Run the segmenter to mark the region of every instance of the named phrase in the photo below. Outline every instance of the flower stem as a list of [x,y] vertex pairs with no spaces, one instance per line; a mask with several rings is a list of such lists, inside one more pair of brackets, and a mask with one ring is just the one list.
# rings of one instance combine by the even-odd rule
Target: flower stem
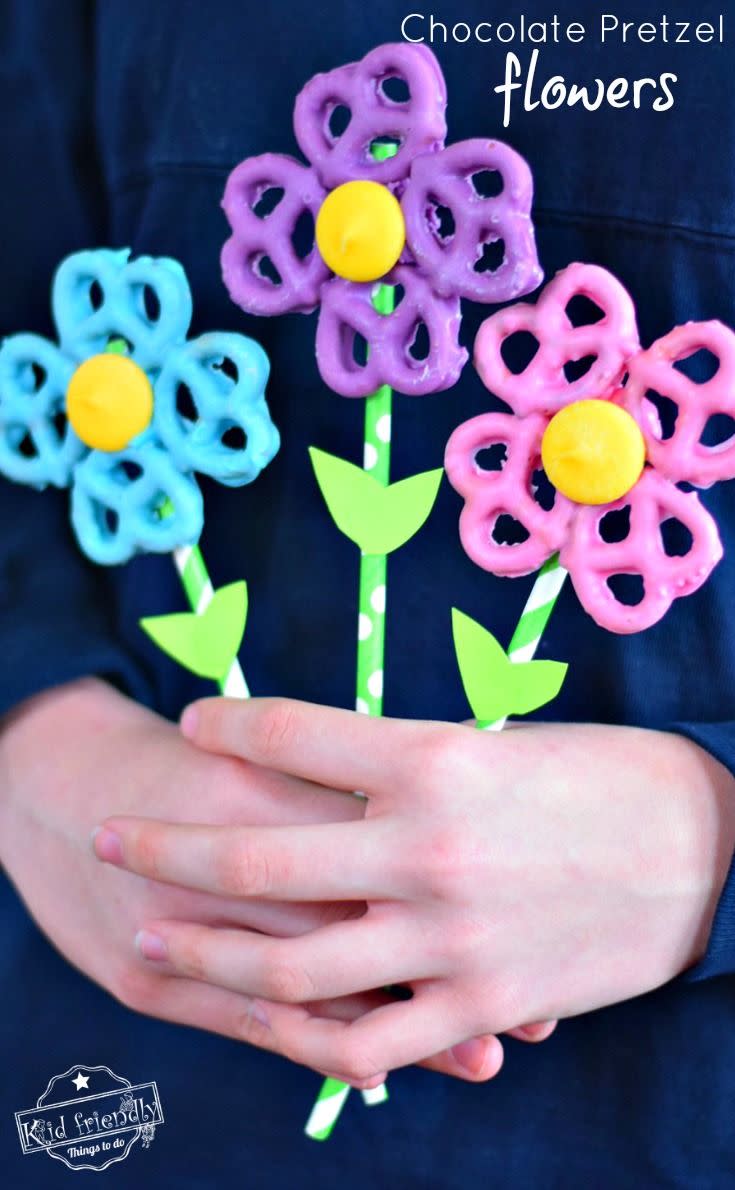
[[[387,561],[386,555],[361,555],[359,581],[356,688],[356,711],[380,717],[383,707],[383,686]],[[392,389],[385,384],[366,400],[364,428],[364,467],[386,486],[390,481],[390,464]],[[305,1127],[305,1132],[311,1139],[326,1140],[332,1132],[350,1091],[349,1085],[328,1077],[322,1085]],[[374,306],[382,314],[390,314],[394,307],[394,288],[382,284],[374,297]],[[362,1094],[364,1102],[370,1106],[383,1102],[389,1097],[385,1084]]]
[[[359,581],[356,698],[356,710],[375,716],[382,716],[385,636],[385,618],[387,583],[387,555],[361,555]],[[364,431],[364,468],[387,487],[390,479],[392,389],[385,384],[366,400]],[[394,307],[394,288],[382,285],[374,300],[375,307],[383,314],[389,314]]]
[[[382,716],[385,637],[385,617],[387,582],[387,555],[361,555],[359,580],[356,690],[356,711],[378,717]],[[384,485],[390,483],[390,467],[392,388],[383,384],[365,403],[363,467]],[[328,1077],[323,1083],[305,1127],[305,1132],[311,1139],[326,1140],[331,1133],[350,1091],[349,1085]],[[373,299],[374,308],[383,315],[390,315],[394,311],[395,293],[394,287],[381,284]],[[371,148],[375,160],[385,160],[397,153],[398,143],[376,141]],[[388,1089],[383,1084],[378,1088],[362,1092],[363,1101],[370,1106],[388,1100]]]
[[[213,597],[214,589],[199,545],[178,547],[173,552],[173,559],[191,608],[197,614],[203,613]],[[242,668],[236,656],[226,675],[218,684],[221,694],[235,698],[248,698],[250,694]],[[128,345],[123,338],[110,337],[104,351],[114,354],[128,354]],[[158,510],[158,516],[162,519],[173,514],[173,505],[167,498]]]
[[[181,579],[182,585],[192,610],[197,614],[203,613],[213,597],[214,589],[206,567],[200,547],[196,545],[179,547],[173,551],[173,559]],[[227,697],[246,699],[251,695],[239,660],[235,656],[224,678],[217,681],[221,694]]]
[[[182,546],[175,549],[172,554],[173,560],[180,577],[182,585],[192,611],[201,615],[214,597],[214,589],[199,544],[189,546]],[[239,659],[235,656],[224,678],[217,682],[221,694],[228,697],[245,699],[251,697]],[[161,519],[171,515],[173,511],[173,505],[167,498],[157,511]]]
[[[564,583],[568,573],[560,564],[559,555],[555,553],[540,569],[508,647],[508,659],[514,663],[531,661],[534,656]],[[507,716],[493,722],[478,722],[477,727],[482,730],[495,731],[503,731]]]

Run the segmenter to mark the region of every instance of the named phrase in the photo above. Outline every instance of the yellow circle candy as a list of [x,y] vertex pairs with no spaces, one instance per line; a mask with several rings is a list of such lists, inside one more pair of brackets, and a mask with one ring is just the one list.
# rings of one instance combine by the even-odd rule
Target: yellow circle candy
[[551,483],[569,499],[580,504],[599,505],[614,502],[628,493],[639,479],[645,463],[645,443],[641,430],[631,415],[621,408],[605,400],[587,399],[575,402],[561,409],[551,420],[543,436],[541,452],[543,467]]
[[112,353],[105,353],[90,357],[76,369],[67,388],[66,409],[69,421],[77,436],[89,447],[105,452],[114,452],[122,449],[149,425],[153,414],[153,391],[146,373],[128,357]]
[[391,270],[398,260],[404,247],[406,235],[403,213],[399,202],[386,186],[369,180],[359,180],[344,183],[328,194],[319,211],[315,228],[316,242],[321,256],[332,271],[339,276],[355,282],[366,282],[379,279]]

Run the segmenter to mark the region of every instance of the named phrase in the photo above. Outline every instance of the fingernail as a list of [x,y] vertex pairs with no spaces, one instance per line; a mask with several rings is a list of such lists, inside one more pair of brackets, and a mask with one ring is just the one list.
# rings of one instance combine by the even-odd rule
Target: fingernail
[[152,961],[161,961],[167,959],[167,947],[165,942],[159,935],[147,930],[140,930],[135,937],[135,945],[141,955],[146,959]]
[[105,827],[97,827],[92,834],[92,845],[97,858],[105,862],[117,865],[123,865],[123,856],[121,840],[117,833]]
[[459,1065],[472,1074],[479,1074],[485,1062],[486,1046],[484,1042],[474,1039],[470,1039],[452,1048],[451,1052],[453,1057]]
[[196,735],[199,719],[199,713],[197,705],[193,704],[186,707],[180,719],[180,732],[187,738],[191,739]]

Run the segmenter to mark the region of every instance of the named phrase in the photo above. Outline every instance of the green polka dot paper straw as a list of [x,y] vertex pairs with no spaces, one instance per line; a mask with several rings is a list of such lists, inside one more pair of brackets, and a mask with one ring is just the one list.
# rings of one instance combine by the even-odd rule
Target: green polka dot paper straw
[[[386,594],[387,588],[387,558],[385,554],[363,554],[360,559],[356,691],[355,707],[358,712],[381,717],[383,708]],[[365,403],[363,468],[385,486],[390,482],[390,453],[392,417],[392,388],[383,384]],[[313,1139],[327,1140],[349,1095],[350,1086],[328,1077],[323,1083],[305,1128],[306,1135]],[[379,313],[388,315],[393,312],[395,296],[393,286],[380,285],[372,303]],[[370,1106],[384,1102],[389,1096],[384,1084],[374,1090],[361,1092],[364,1102]],[[397,145],[386,143],[373,146],[373,154],[379,161],[396,153]]]
[[[383,625],[381,620],[375,632],[375,617],[368,612],[377,591],[377,602],[383,614],[385,607],[386,558],[363,557],[361,567],[360,598],[360,632],[358,672],[358,709],[370,714],[380,715],[382,710],[382,667]],[[508,660],[517,663],[532,661],[568,573],[561,565],[556,554],[539,571],[508,648]],[[351,1089],[341,1082],[328,1077],[324,1082],[305,1129],[306,1133],[314,1139],[323,1140],[328,1139]],[[381,392],[368,400],[368,408],[374,400],[379,414],[366,409],[366,460],[382,467],[381,478],[386,484],[389,480],[390,436],[389,430],[383,440],[373,433],[378,418],[390,412],[379,406],[380,399],[386,400]],[[383,1085],[373,1091],[362,1093],[366,1102],[383,1102],[387,1097],[387,1088]],[[505,727],[507,716],[493,722],[480,725],[483,730],[500,731]],[[380,674],[380,686],[374,681],[375,693],[368,688],[371,675]],[[368,618],[372,626],[367,632]],[[378,639],[380,652],[375,647]],[[373,562],[383,563],[374,567]]]
[[[383,673],[384,669],[387,556],[361,553],[359,581],[356,693],[355,707],[358,712],[380,717],[383,709]],[[390,459],[392,400],[392,388],[384,385],[365,401],[364,444],[363,468],[386,486],[390,481]],[[327,1140],[332,1131],[351,1089],[347,1084],[328,1077],[323,1083],[305,1128],[306,1135],[315,1140]],[[394,310],[394,288],[381,284],[374,299],[374,306],[380,313],[389,314]],[[362,1092],[363,1101],[370,1107],[388,1100],[388,1088],[383,1084],[377,1088]]]
[[[508,659],[515,663],[526,662],[533,659],[568,573],[560,564],[558,554],[550,558],[539,571],[508,647]],[[482,725],[482,729],[490,731],[501,731],[506,724],[507,716],[490,723]]]
[[[381,717],[383,705],[383,675],[384,665],[387,555],[367,555],[363,553],[360,559],[356,697],[356,711]],[[384,384],[365,404],[364,445],[363,468],[385,486],[390,482],[391,427],[392,419],[392,389]],[[390,314],[394,307],[394,287],[381,285],[374,300],[374,306],[381,314]]]
[[[385,555],[362,555],[360,564],[357,663],[356,711],[377,716],[382,716],[384,660],[387,559]],[[390,468],[392,413],[392,389],[384,384],[365,404],[363,468],[386,486],[390,481]],[[390,315],[394,309],[395,292],[392,286],[380,285],[373,301],[374,308],[381,314]],[[372,147],[376,160],[384,160],[396,154],[397,146],[390,143],[379,143]]]
[[[210,603],[214,595],[214,590],[199,545],[179,547],[173,553],[174,562],[180,576],[184,590],[192,610],[197,614],[202,614]],[[224,696],[244,699],[249,697],[249,691],[243,671],[236,656],[223,679],[218,682],[219,689]]]

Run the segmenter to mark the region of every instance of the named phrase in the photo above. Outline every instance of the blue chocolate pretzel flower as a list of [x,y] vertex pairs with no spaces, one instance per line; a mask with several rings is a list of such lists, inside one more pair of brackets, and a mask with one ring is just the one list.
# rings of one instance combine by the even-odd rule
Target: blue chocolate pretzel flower
[[97,249],[78,252],[63,260],[53,280],[52,305],[59,345],[32,333],[13,334],[0,346],[0,472],[13,481],[37,487],[71,487],[71,521],[82,550],[98,564],[120,564],[141,552],[165,552],[196,543],[203,525],[203,502],[195,472],[234,487],[251,482],[278,451],[279,439],[264,398],[270,363],[260,345],[240,334],[215,332],[187,340],[192,311],[191,290],[182,266],[171,258],[142,256],[131,260],[128,250]]

